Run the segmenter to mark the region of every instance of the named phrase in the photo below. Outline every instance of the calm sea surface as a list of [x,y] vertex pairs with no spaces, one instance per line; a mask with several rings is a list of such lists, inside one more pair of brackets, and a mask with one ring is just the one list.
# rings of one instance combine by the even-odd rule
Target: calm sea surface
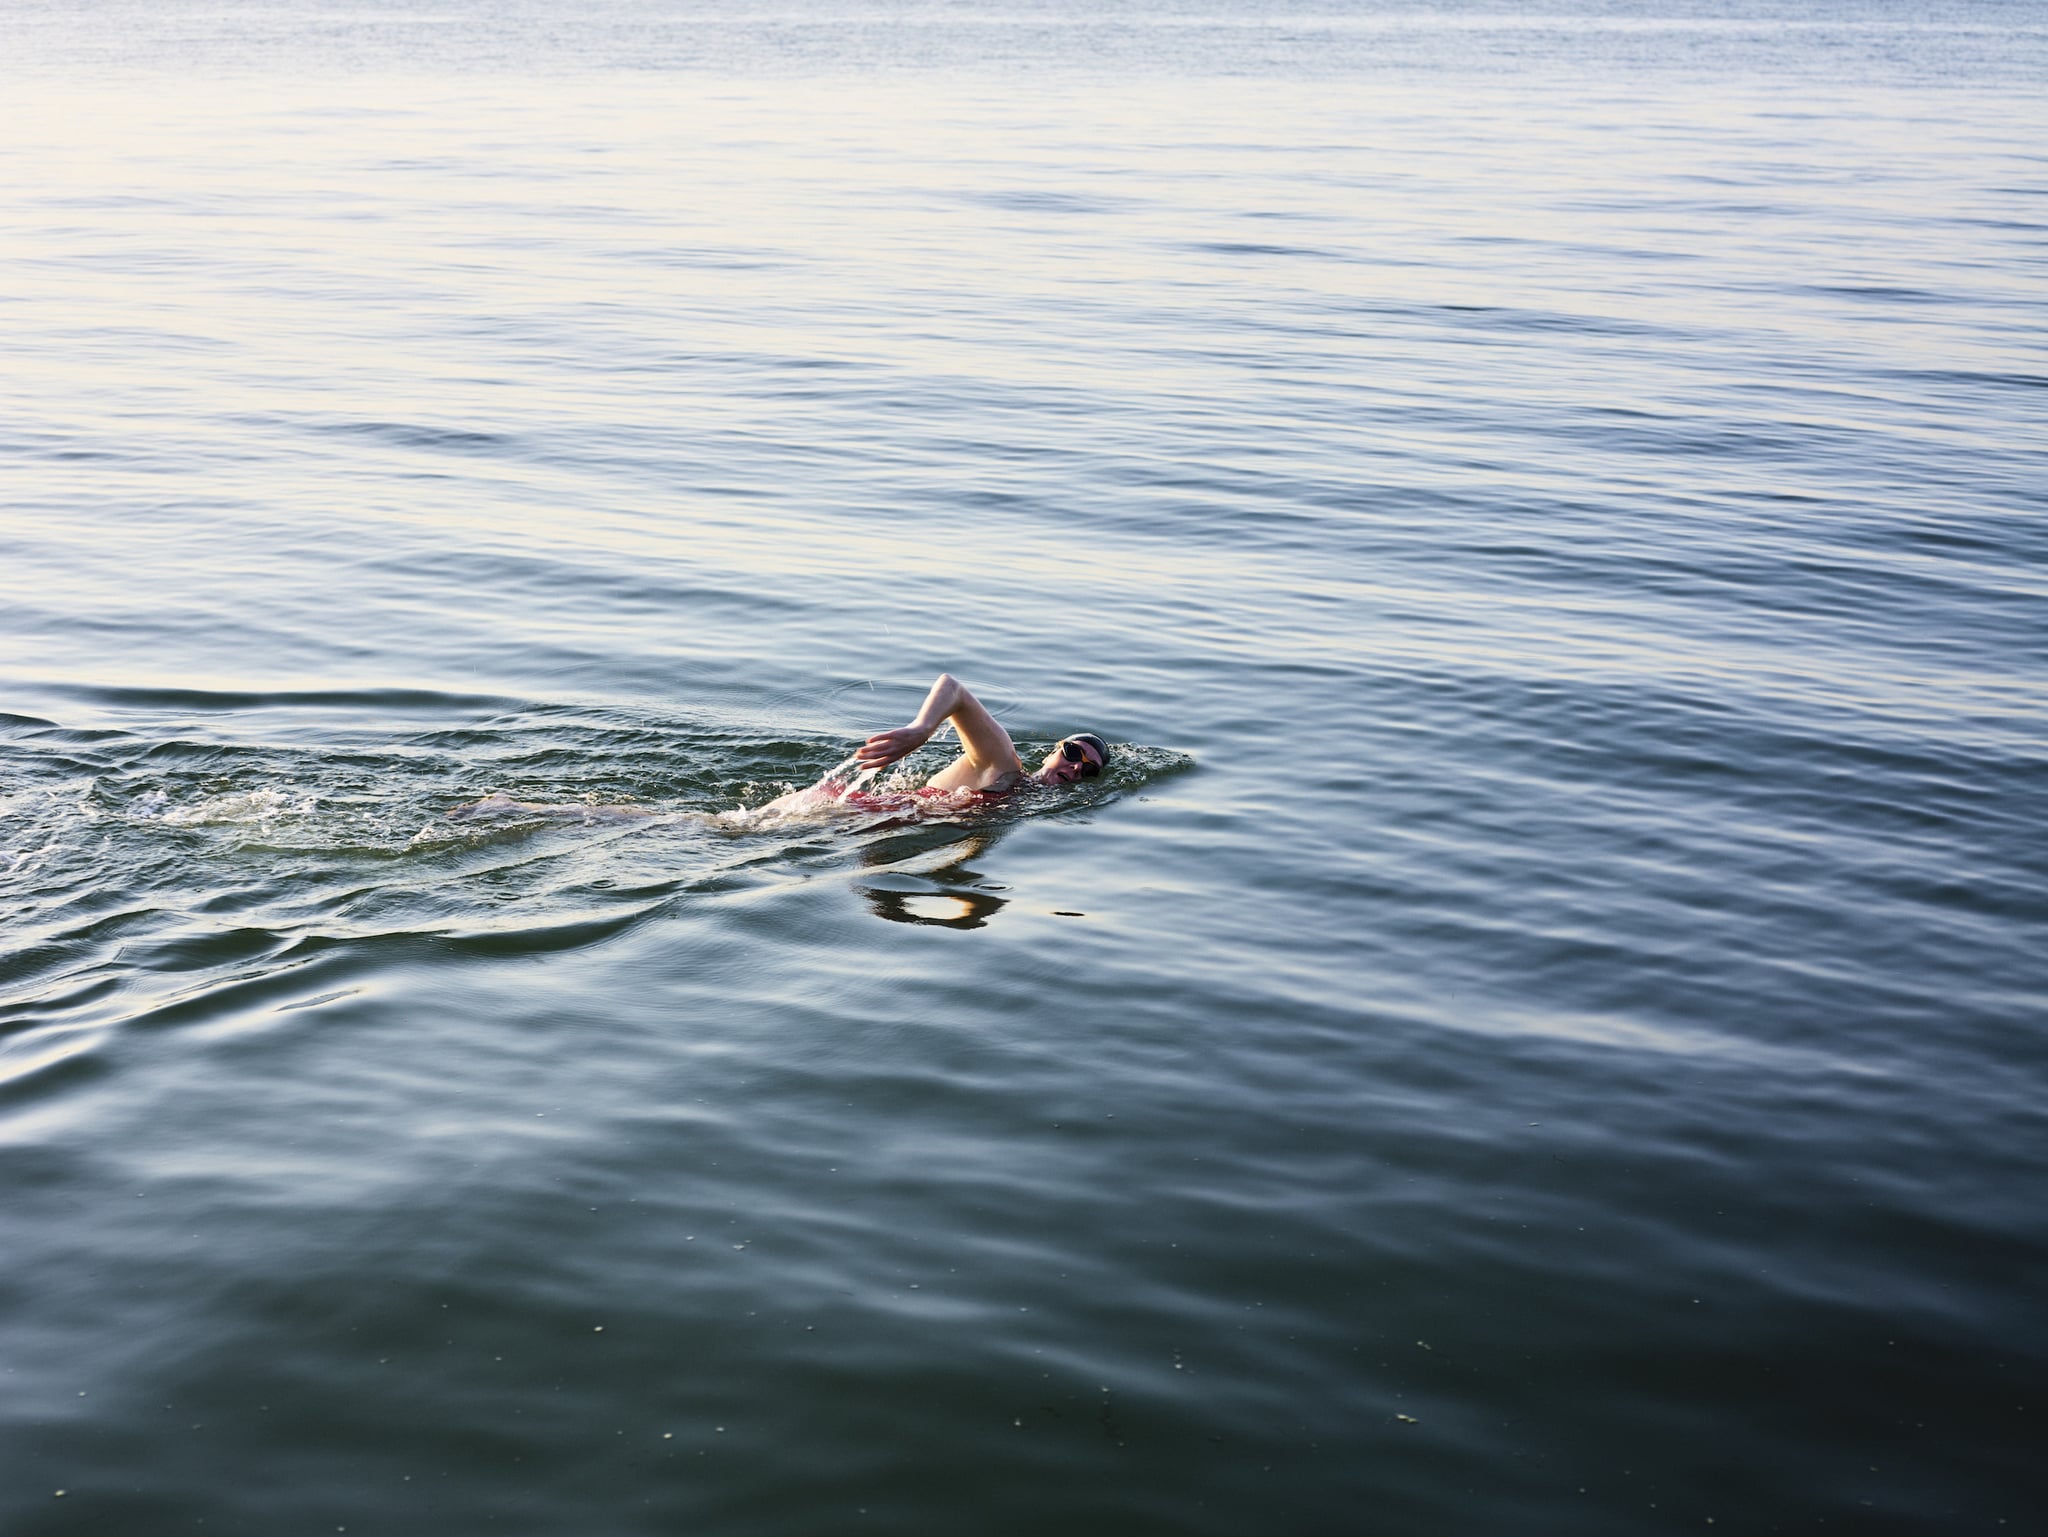
[[[2048,1524],[2048,3],[1726,0],[800,4],[665,0],[0,4],[0,1532],[27,1534],[1100,1534],[2022,1533]],[[1104,780],[953,819],[752,815],[908,715],[942,668],[972,683],[1029,749],[1086,728],[1126,746]],[[448,810],[488,792],[658,812],[451,823]]]

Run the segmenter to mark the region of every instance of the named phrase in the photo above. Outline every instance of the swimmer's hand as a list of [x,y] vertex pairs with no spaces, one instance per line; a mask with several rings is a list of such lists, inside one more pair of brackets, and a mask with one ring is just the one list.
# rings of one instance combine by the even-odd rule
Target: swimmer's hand
[[912,724],[871,735],[855,752],[855,759],[862,770],[880,769],[900,760],[924,745],[936,731],[937,727]]

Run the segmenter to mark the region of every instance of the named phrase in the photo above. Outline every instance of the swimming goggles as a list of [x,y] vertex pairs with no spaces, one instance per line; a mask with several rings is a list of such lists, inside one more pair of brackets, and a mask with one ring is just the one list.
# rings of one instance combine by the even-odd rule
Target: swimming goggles
[[1102,765],[1088,756],[1086,752],[1078,742],[1068,738],[1059,744],[1059,751],[1063,761],[1082,764],[1081,778],[1092,778],[1100,773]]

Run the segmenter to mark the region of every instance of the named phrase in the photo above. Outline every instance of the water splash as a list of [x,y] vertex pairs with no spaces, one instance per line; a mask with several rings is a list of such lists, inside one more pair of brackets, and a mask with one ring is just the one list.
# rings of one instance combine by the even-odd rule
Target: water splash
[[320,806],[317,794],[294,795],[290,790],[273,786],[261,786],[249,790],[224,793],[187,805],[168,805],[164,793],[156,791],[147,808],[130,812],[143,821],[154,817],[174,826],[271,827],[282,819],[311,816]]

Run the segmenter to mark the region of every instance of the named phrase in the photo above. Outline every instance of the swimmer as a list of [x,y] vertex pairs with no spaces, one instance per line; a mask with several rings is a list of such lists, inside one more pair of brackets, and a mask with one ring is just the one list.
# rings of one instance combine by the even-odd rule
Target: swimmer
[[[976,796],[999,797],[1027,783],[1058,787],[1098,776],[1108,763],[1109,745],[1094,733],[1076,733],[1053,745],[1035,770],[1027,771],[1008,733],[966,687],[948,673],[939,676],[914,719],[906,725],[868,737],[851,758],[814,786],[789,792],[754,810],[721,814],[714,825],[737,818],[756,826],[764,816],[813,811],[838,802],[865,811],[915,810],[924,801],[958,806],[971,803]],[[550,804],[520,801],[497,791],[446,813],[446,820],[482,824],[511,824],[515,831],[536,820],[580,823],[587,826],[625,823],[669,814],[630,804]],[[859,787],[867,778],[916,751],[950,721],[963,745],[963,752],[916,791],[873,794]],[[839,777],[850,764],[858,770],[853,784]]]
[[1064,738],[1050,749],[1036,770],[1027,772],[1010,736],[973,694],[951,674],[940,674],[913,720],[906,725],[870,736],[853,756],[861,771],[878,771],[923,746],[947,721],[953,725],[963,748],[961,755],[930,778],[925,789],[943,791],[972,791],[987,795],[1002,795],[1026,782],[1055,787],[1098,776],[1107,764],[1110,749],[1102,738],[1092,733],[1078,733]]

